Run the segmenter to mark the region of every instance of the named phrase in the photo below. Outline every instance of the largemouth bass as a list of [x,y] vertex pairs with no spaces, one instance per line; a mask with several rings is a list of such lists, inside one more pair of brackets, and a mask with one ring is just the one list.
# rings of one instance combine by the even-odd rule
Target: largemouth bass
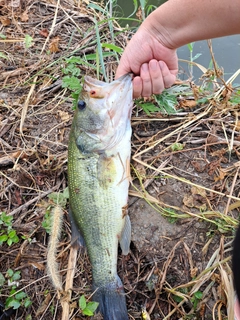
[[127,214],[128,191],[130,176],[131,128],[130,121],[132,105],[132,76],[128,74],[110,83],[105,83],[86,76],[84,82],[80,100],[77,107],[73,121],[70,136],[68,154],[68,177],[71,225],[72,225],[72,243],[85,243],[92,266],[93,288],[94,293],[93,300],[99,302],[99,309],[105,320],[127,320],[128,318],[124,291],[122,282],[117,274],[118,242],[124,255],[128,254],[131,234],[130,218]]

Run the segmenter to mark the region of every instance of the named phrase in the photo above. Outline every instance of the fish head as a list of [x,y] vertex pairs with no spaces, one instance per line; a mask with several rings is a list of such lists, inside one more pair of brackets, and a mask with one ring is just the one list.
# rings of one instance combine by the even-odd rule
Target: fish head
[[75,140],[79,149],[83,152],[87,153],[92,152],[99,152],[111,149],[121,140],[127,130],[129,130],[130,124],[131,111],[133,102],[132,95],[132,78],[131,74],[127,74],[109,84],[92,78],[88,76],[85,77],[81,96],[82,100],[79,101],[76,111],[74,121],[74,130]]

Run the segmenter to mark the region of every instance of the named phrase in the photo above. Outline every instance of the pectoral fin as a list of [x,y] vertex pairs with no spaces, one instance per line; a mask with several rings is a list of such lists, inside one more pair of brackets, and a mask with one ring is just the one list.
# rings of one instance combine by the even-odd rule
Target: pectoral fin
[[103,188],[107,188],[113,184],[117,171],[113,157],[107,157],[103,155],[101,155],[100,157],[99,155],[98,166],[98,179],[99,183]]
[[69,213],[71,228],[71,245],[76,248],[86,247],[85,246],[85,242],[83,237],[79,229],[78,228],[73,216],[71,209],[69,209]]
[[121,249],[122,249],[122,253],[123,255],[127,255],[128,254],[130,249],[131,235],[131,224],[130,219],[128,215],[126,215],[125,218],[125,223],[122,232],[121,237],[119,241]]

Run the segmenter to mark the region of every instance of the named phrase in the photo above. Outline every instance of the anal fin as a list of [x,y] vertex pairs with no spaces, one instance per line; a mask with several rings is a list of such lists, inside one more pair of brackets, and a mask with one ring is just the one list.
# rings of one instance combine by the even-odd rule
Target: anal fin
[[123,255],[127,255],[128,254],[130,249],[131,235],[131,224],[130,220],[129,215],[126,215],[125,218],[125,223],[122,232],[121,237],[119,241],[121,249],[122,249],[122,253]]

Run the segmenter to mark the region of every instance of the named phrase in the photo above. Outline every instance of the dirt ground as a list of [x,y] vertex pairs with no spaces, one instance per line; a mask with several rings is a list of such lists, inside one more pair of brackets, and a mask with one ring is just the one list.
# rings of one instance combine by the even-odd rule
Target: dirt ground
[[[129,213],[132,224],[132,241],[130,254],[124,258],[119,250],[118,272],[124,284],[130,319],[141,319],[141,311],[145,308],[151,319],[231,319],[233,296],[231,268],[231,250],[233,237],[238,221],[240,202],[240,136],[239,105],[236,101],[236,91],[231,84],[224,85],[217,70],[207,73],[201,88],[188,83],[188,94],[179,93],[177,97],[176,113],[171,115],[156,112],[148,116],[141,108],[134,106],[132,121],[132,182],[129,194]],[[27,308],[23,304],[15,310],[4,311],[6,300],[10,296],[11,285],[7,280],[0,283],[0,319],[61,319],[62,310],[57,291],[53,287],[46,270],[47,249],[49,236],[42,224],[55,203],[50,195],[54,192],[62,192],[67,186],[67,144],[73,114],[71,92],[62,86],[66,58],[94,53],[97,45],[94,17],[99,20],[103,19],[102,13],[86,6],[89,2],[44,0],[36,1],[0,0],[0,55],[0,110],[0,212],[4,212],[13,217],[12,227],[17,233],[19,241],[10,245],[5,242],[0,246],[0,271],[5,278],[9,269],[22,272],[16,288],[28,294],[32,304]],[[91,298],[91,267],[86,253],[79,253],[72,291],[72,298],[69,304],[71,315],[68,319],[85,319],[77,305],[80,294]],[[57,258],[62,277],[65,282],[71,236],[67,203],[64,207],[64,218]],[[114,23],[115,45],[124,48],[131,34]],[[108,24],[105,22],[98,26],[102,42],[112,42]],[[105,61],[107,73],[110,78],[117,65],[117,60],[109,56]],[[96,71],[88,64],[78,65],[80,72],[79,80],[85,74],[96,75]],[[203,105],[196,101],[207,96],[208,100]],[[26,45],[26,35],[33,37],[30,45]],[[214,85],[207,89],[210,80]]]

